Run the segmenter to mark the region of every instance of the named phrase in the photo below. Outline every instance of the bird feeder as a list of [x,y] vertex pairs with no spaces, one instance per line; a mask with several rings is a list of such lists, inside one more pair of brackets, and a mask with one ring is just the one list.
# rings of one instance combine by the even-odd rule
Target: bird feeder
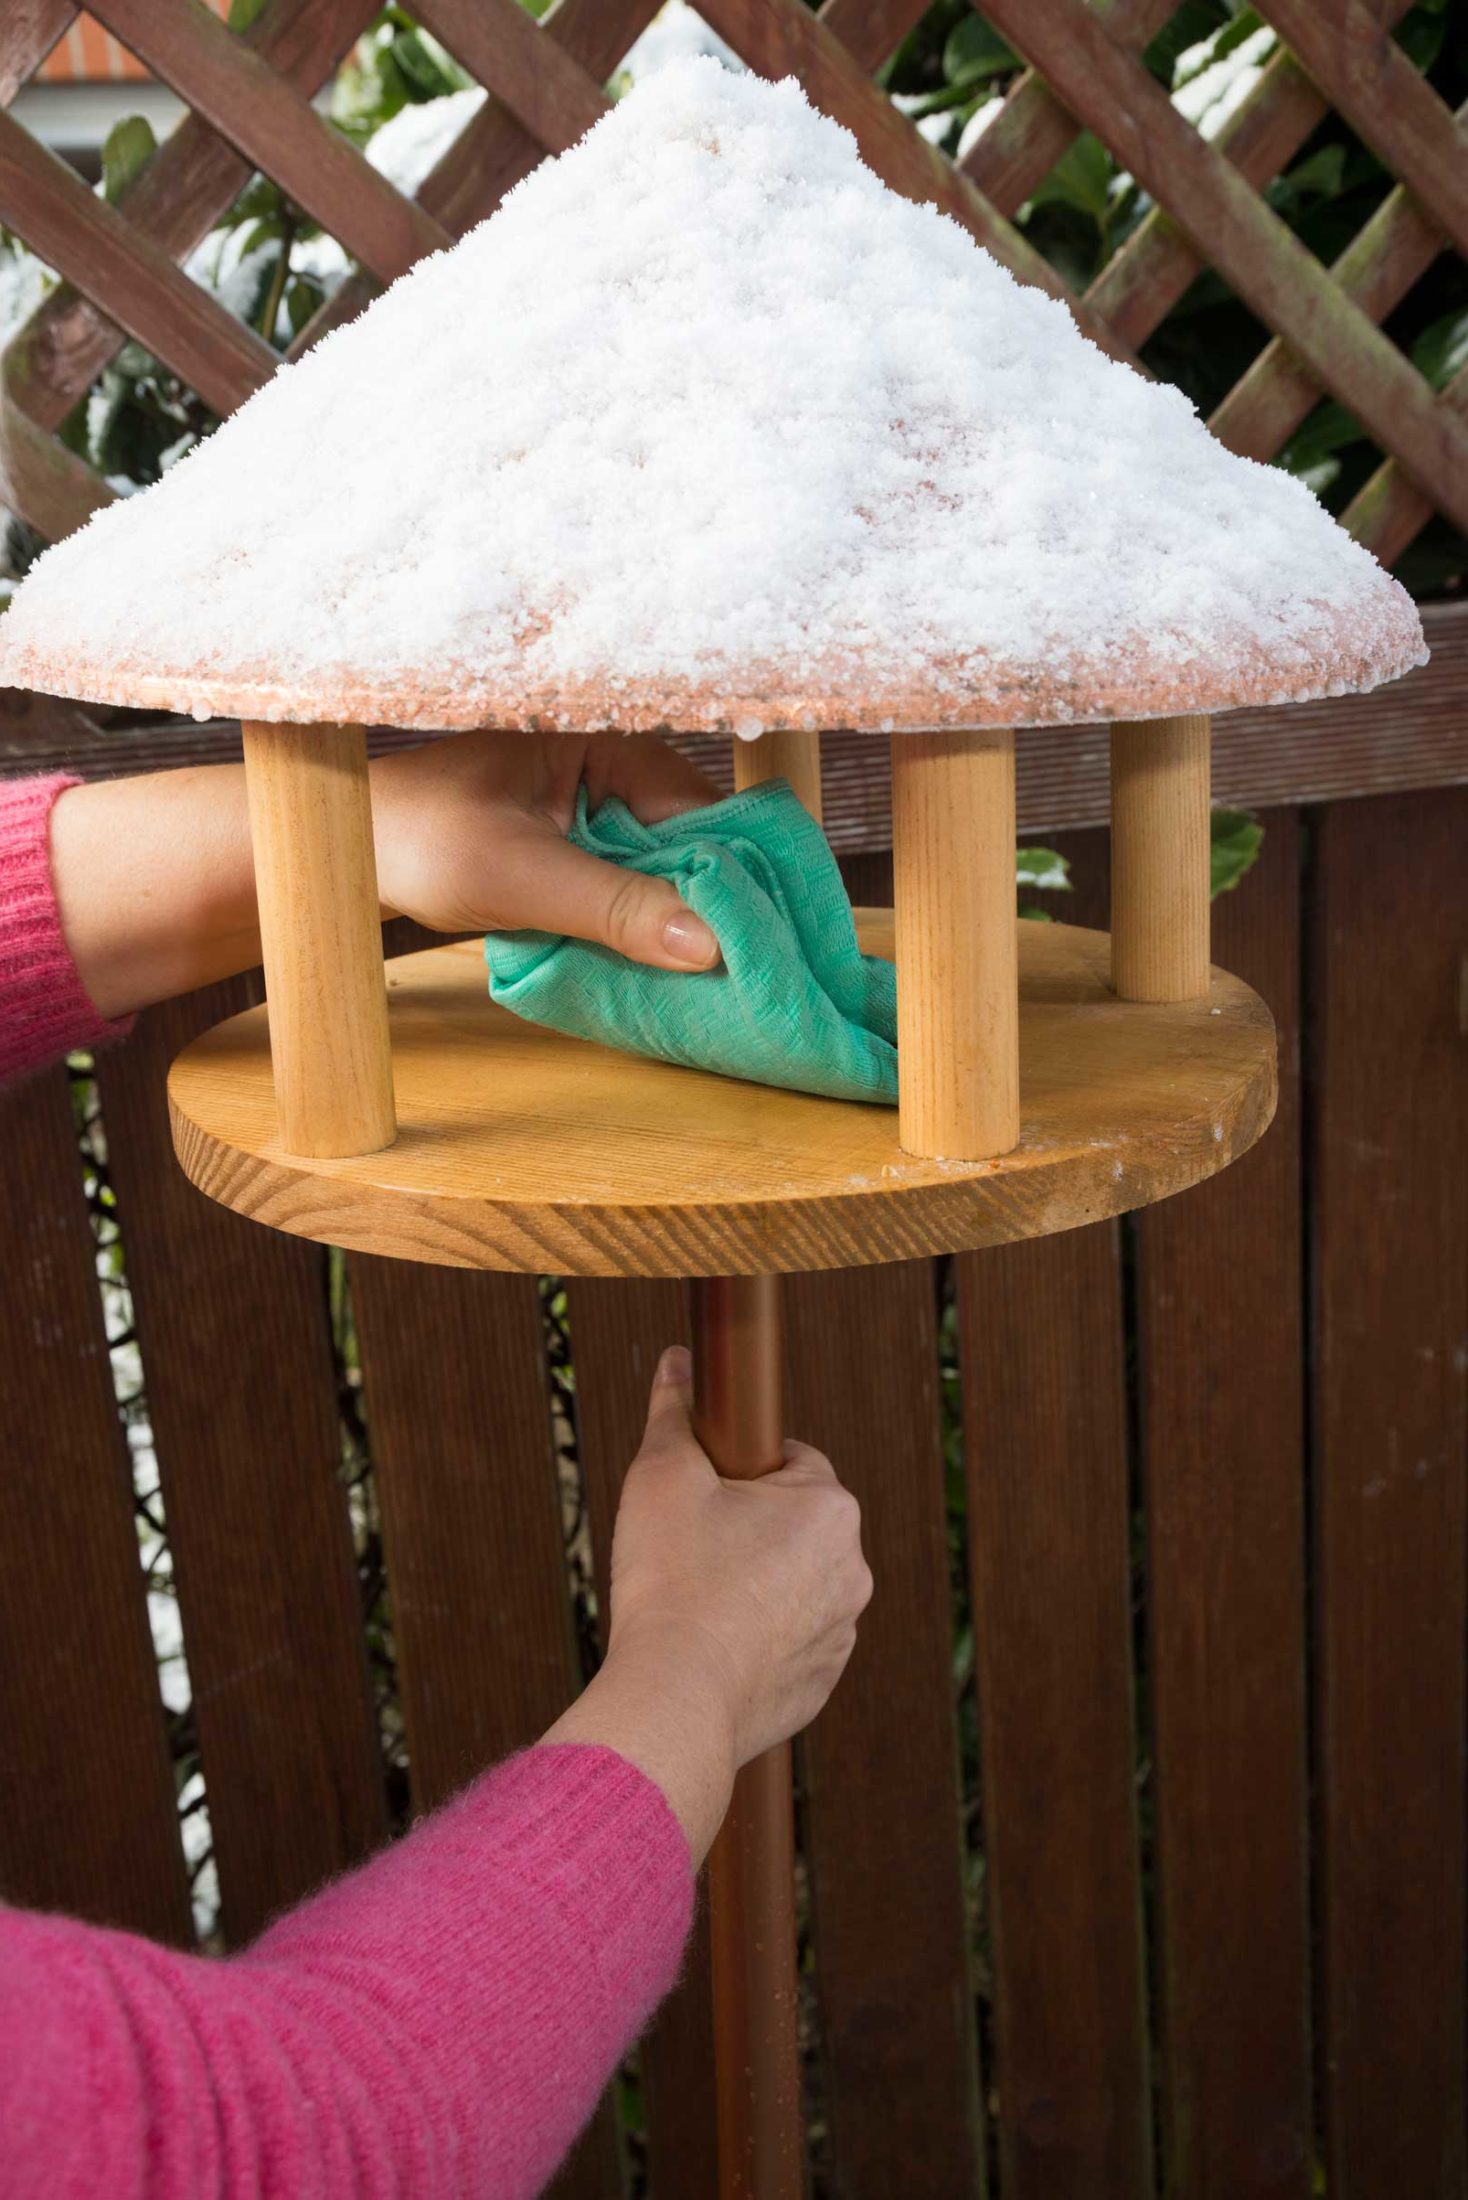
[[[702,62],[656,77],[465,241],[422,267],[257,397],[154,489],[110,511],[41,560],[5,620],[0,669],[13,682],[95,699],[242,718],[268,1001],[198,1038],[173,1065],[169,1098],[181,1166],[211,1198],[274,1228],[374,1255],[520,1273],[693,1279],[697,1415],[723,1472],[756,1475],[781,1460],[779,1275],[952,1252],[1070,1228],[1156,1201],[1221,1170],[1264,1132],[1277,1089],[1269,1010],[1209,957],[1209,713],[1367,687],[1422,660],[1412,604],[1294,480],[1223,452],[1181,399],[1096,352],[1053,301],[1018,286],[951,223],[888,192],[792,83],[773,87]],[[898,1110],[736,1082],[555,1035],[488,1003],[478,947],[450,944],[383,965],[364,723],[423,730],[730,732],[739,785],[783,775],[819,815],[821,732],[838,727],[891,736],[894,910],[859,913],[863,946],[898,965]],[[722,2188],[775,2200],[801,2189],[789,1754],[747,1769],[711,1866]],[[1112,932],[1016,921],[1015,728],[1100,721],[1112,724]]]

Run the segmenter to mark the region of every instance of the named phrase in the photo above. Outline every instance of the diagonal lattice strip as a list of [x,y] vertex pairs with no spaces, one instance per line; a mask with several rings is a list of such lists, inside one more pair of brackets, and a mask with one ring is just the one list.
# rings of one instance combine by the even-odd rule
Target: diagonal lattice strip
[[[1342,513],[1340,522],[1386,564],[1394,562],[1433,515],[1435,503],[1405,472],[1395,458],[1387,458]],[[1438,394],[1437,406],[1459,431],[1468,435],[1468,367],[1459,371]]]
[[268,345],[187,277],[114,208],[90,192],[68,165],[47,151],[6,113],[0,113],[0,219],[139,341],[171,362],[215,409],[227,412],[240,404],[274,372],[277,359]]
[[551,154],[564,150],[599,120],[611,104],[604,91],[554,39],[544,39],[534,20],[516,0],[417,0],[416,16],[470,72],[478,78],[538,145]]
[[927,11],[927,0],[824,0],[816,12],[826,29],[846,48],[860,67],[869,74],[877,70],[919,23]]
[[[1334,263],[1330,272],[1345,293],[1375,321],[1384,320],[1441,251],[1441,235],[1404,186],[1397,185]],[[1209,419],[1214,434],[1240,454],[1266,460],[1272,458],[1309,414],[1320,394],[1318,385],[1278,338],[1272,339]],[[1467,104],[1459,119],[1468,123]]]
[[1100,21],[1078,0],[1048,0],[1043,12],[1024,0],[986,0],[985,15],[1042,70],[1066,102],[1103,138],[1119,161],[1174,215],[1242,299],[1286,340],[1328,389],[1460,527],[1468,529],[1468,429],[1446,408],[1438,406],[1419,375],[1234,169],[1179,113],[1144,67],[1110,39]]
[[[1133,344],[1143,344],[1182,298],[1191,283],[1207,267],[1207,260],[1162,206],[1154,209],[1090,286],[1088,298]],[[1261,187],[1281,172],[1329,111],[1325,102],[1289,52],[1279,51],[1271,57],[1258,83],[1212,141],[1250,183]],[[1383,0],[1386,19],[1392,22],[1406,13],[1411,0]]]
[[[1001,112],[979,137],[958,165],[1001,211],[1012,216],[1074,143],[1082,128],[1036,71],[1027,70],[1007,94]],[[1125,46],[1141,51],[1175,12],[1175,0],[1115,0],[1105,15],[1110,34]],[[1132,342],[1107,308],[1098,308],[1121,341]]]
[[1459,252],[1468,254],[1468,142],[1457,120],[1375,16],[1356,0],[1344,0],[1329,24],[1304,0],[1262,0],[1261,12],[1287,40],[1323,94],[1377,156],[1410,189]]
[[[251,164],[201,118],[190,111],[140,172],[122,199],[122,213],[144,238],[178,261],[192,251],[236,199],[254,171]],[[5,400],[18,404],[41,426],[56,429],[116,354],[124,332],[71,286],[64,283],[41,303],[8,348],[3,367]],[[376,0],[272,0],[244,37],[268,61],[310,97],[327,80],[376,13]]]
[[71,25],[79,11],[71,0],[29,0],[29,4],[5,10],[5,19],[0,22],[0,105],[8,105]]

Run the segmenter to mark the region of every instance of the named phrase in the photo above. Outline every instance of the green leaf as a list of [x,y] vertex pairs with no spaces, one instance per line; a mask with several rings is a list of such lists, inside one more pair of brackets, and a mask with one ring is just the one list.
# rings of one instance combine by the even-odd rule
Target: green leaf
[[142,345],[135,340],[130,339],[121,347],[113,363],[116,372],[126,381],[133,384],[139,383],[155,372],[157,363],[153,355]]
[[1105,222],[1109,210],[1111,185],[1117,170],[1111,155],[1093,134],[1082,132],[1032,195],[1029,203],[1033,206],[1054,203],[1069,205],[1101,224]]
[[1055,851],[1044,847],[1018,847],[1016,860],[1017,882],[1020,887],[1037,890],[1070,891],[1070,868],[1068,860]]
[[943,52],[943,74],[950,83],[959,82],[971,86],[1021,67],[1020,59],[1001,36],[970,11],[948,36]]
[[285,292],[285,304],[292,335],[298,335],[323,303],[325,295],[321,285],[312,278],[296,274],[291,280]]
[[1278,212],[1287,217],[1296,216],[1309,203],[1331,199],[1339,195],[1344,185],[1347,148],[1339,143],[1322,147],[1272,183],[1266,193],[1267,202]]
[[217,230],[232,231],[247,221],[279,215],[283,212],[283,199],[278,187],[267,177],[256,175],[217,223]]
[[1330,455],[1301,468],[1293,469],[1295,476],[1315,497],[1323,499],[1328,491],[1340,478],[1342,471],[1342,461]]
[[1447,28],[1445,14],[1430,6],[1418,6],[1409,13],[1396,32],[1397,41],[1417,69],[1424,73],[1431,69],[1441,52]]
[[1257,31],[1264,27],[1263,19],[1255,9],[1244,6],[1216,36],[1213,42],[1213,57],[1217,59],[1225,57],[1247,41]]
[[256,221],[241,240],[239,250],[240,261],[247,259],[267,245],[280,239],[284,234],[284,223],[281,216],[275,215]]
[[1168,89],[1173,88],[1177,62],[1180,56],[1196,45],[1219,34],[1221,29],[1226,29],[1231,19],[1225,0],[1183,0],[1183,4],[1145,49],[1144,59],[1149,72]]
[[238,34],[248,30],[263,12],[267,0],[231,0],[227,18],[228,27]]
[[1459,311],[1434,322],[1418,336],[1412,350],[1412,361],[1434,389],[1440,389],[1468,363],[1468,311]]
[[420,101],[433,100],[444,88],[441,72],[417,30],[402,33],[395,39],[392,50],[395,63],[412,92]]
[[1234,889],[1257,861],[1265,833],[1251,813],[1216,806],[1210,815],[1210,887],[1212,899]]
[[1306,479],[1341,450],[1364,439],[1359,423],[1343,407],[1331,400],[1318,406],[1285,445],[1276,462],[1287,471]]
[[157,149],[157,141],[151,126],[144,116],[134,115],[121,118],[109,131],[102,150],[102,172],[105,198],[109,204],[118,204]]

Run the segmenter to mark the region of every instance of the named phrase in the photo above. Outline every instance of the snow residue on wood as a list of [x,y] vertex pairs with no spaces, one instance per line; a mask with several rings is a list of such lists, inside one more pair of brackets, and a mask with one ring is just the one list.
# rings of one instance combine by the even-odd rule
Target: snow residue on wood
[[282,717],[379,717],[403,724],[715,725],[1036,722],[1222,706],[1367,685],[1421,660],[1421,629],[1408,598],[1292,478],[1224,452],[1181,395],[1113,363],[1081,337],[1062,306],[1017,283],[945,216],[895,196],[861,163],[851,136],[813,110],[793,80],[775,86],[698,58],[670,66],[637,89],[568,154],[541,166],[458,248],[425,261],[349,326],[274,381],[154,488],[99,517],[40,561],[0,627],[0,675],[18,682],[153,705]]

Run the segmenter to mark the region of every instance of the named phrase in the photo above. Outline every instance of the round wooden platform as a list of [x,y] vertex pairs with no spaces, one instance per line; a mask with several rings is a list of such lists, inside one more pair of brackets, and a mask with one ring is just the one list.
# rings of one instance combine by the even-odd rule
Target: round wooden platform
[[[1271,1120],[1276,1096],[1274,1028],[1268,1008],[1239,980],[1215,970],[1209,1000],[1168,1006],[1122,1004],[1109,992],[1107,935],[1066,926],[1020,922],[1022,1144],[1002,1161],[970,1164],[912,1159],[897,1146],[897,1110],[788,1093],[610,1051],[526,1024],[488,1002],[481,948],[471,942],[405,957],[387,966],[399,1135],[391,1149],[359,1159],[298,1160],[277,1147],[265,1010],[251,1010],[214,1028],[177,1058],[169,1082],[175,1144],[185,1173],[205,1193],[263,1224],[351,1249],[454,1266],[575,1275],[688,1276],[790,1271],[868,1264],[1047,1234],[1150,1203],[1215,1173],[1254,1143]],[[868,951],[891,954],[891,912],[858,913]]]

